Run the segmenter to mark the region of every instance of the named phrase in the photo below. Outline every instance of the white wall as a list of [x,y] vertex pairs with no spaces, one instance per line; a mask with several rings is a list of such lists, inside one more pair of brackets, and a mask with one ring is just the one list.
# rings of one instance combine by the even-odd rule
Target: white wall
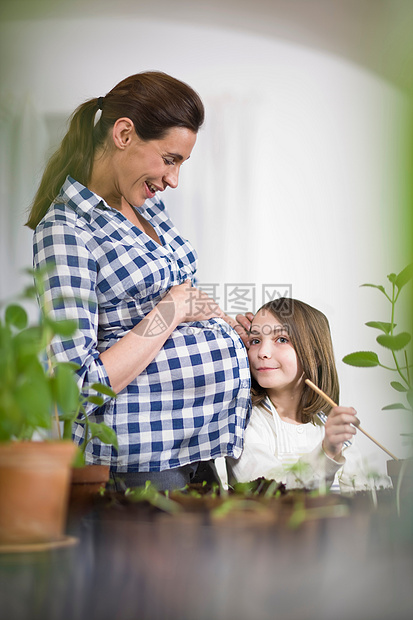
[[[412,429],[407,414],[380,411],[382,406],[398,399],[388,385],[389,375],[376,369],[353,369],[339,361],[345,354],[355,350],[376,348],[373,331],[363,325],[366,320],[388,320],[387,309],[376,290],[358,287],[365,282],[382,283],[389,272],[402,270],[407,260],[406,248],[394,241],[403,231],[400,208],[405,201],[406,181],[402,174],[409,144],[406,137],[411,104],[402,93],[373,74],[341,58],[278,39],[217,27],[121,16],[108,18],[58,19],[5,22],[0,26],[0,46],[3,111],[12,100],[16,111],[26,101],[26,114],[36,119],[37,137],[25,139],[23,153],[32,141],[42,142],[44,118],[68,114],[85,99],[105,94],[115,83],[129,74],[148,69],[160,69],[190,83],[206,102],[207,118],[190,161],[182,169],[180,188],[165,193],[165,201],[184,234],[192,240],[200,253],[199,279],[204,283],[215,283],[222,297],[225,283],[254,283],[257,308],[261,302],[261,284],[291,284],[292,295],[320,308],[330,319],[342,388],[342,402],[356,406],[364,428],[400,457],[407,452],[399,433]],[[18,287],[17,269],[30,263],[30,232],[22,228],[24,202],[29,202],[42,167],[37,151],[29,162],[28,185],[13,206],[3,203],[6,192],[2,189],[2,298]],[[362,436],[359,442],[371,465],[383,469],[387,456]],[[2,165],[10,165],[2,148]],[[13,131],[7,136],[13,146]]]

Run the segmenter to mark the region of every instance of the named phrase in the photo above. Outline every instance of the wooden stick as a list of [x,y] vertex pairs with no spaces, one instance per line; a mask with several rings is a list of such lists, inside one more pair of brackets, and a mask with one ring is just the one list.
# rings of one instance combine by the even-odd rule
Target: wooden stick
[[[333,400],[318,387],[314,383],[308,379],[305,379],[305,383],[311,387],[315,392],[322,396],[325,401],[333,407],[336,407],[337,405]],[[355,427],[366,436],[385,452],[393,459],[397,461],[399,459],[388,450],[360,426]]]

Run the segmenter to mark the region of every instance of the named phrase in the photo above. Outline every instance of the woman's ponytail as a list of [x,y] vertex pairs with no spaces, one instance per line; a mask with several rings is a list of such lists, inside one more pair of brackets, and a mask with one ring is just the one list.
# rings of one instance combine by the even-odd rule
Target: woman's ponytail
[[45,170],[39,187],[32,204],[29,217],[26,225],[34,230],[45,214],[50,205],[58,194],[68,174],[84,185],[87,185],[92,169],[95,146],[94,133],[94,121],[98,106],[98,99],[92,99],[79,106],[72,115],[68,132],[63,139],[59,148],[50,159]]

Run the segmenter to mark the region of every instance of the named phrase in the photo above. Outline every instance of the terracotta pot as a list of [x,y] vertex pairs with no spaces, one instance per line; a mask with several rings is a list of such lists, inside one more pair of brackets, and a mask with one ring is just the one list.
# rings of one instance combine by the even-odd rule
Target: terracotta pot
[[82,511],[90,506],[93,502],[93,498],[99,493],[101,489],[104,489],[109,479],[109,473],[110,469],[108,465],[88,465],[78,468],[72,468],[72,474],[70,492],[70,508],[76,511]]
[[70,441],[59,441],[47,442],[23,441],[0,444],[0,544],[24,544],[56,541],[63,538],[66,521],[70,480],[71,464],[77,447]]

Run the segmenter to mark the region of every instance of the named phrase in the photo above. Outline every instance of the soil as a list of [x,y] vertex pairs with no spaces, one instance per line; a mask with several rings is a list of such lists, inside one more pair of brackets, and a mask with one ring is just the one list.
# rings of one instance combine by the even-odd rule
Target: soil
[[[234,526],[245,523],[261,525],[278,525],[296,528],[307,522],[333,518],[340,518],[369,512],[375,506],[370,492],[359,492],[350,497],[332,493],[321,495],[316,492],[305,489],[287,490],[284,485],[260,477],[254,482],[238,486],[223,493],[215,483],[196,483],[189,485],[184,489],[171,492],[158,492],[151,486],[148,490],[138,489],[123,493],[108,490],[95,496],[88,510],[98,518],[111,519],[116,515],[116,519],[151,521],[177,520],[194,521],[211,525],[229,525]],[[377,491],[377,499],[381,508],[391,513],[396,512],[395,492],[391,489]]]

